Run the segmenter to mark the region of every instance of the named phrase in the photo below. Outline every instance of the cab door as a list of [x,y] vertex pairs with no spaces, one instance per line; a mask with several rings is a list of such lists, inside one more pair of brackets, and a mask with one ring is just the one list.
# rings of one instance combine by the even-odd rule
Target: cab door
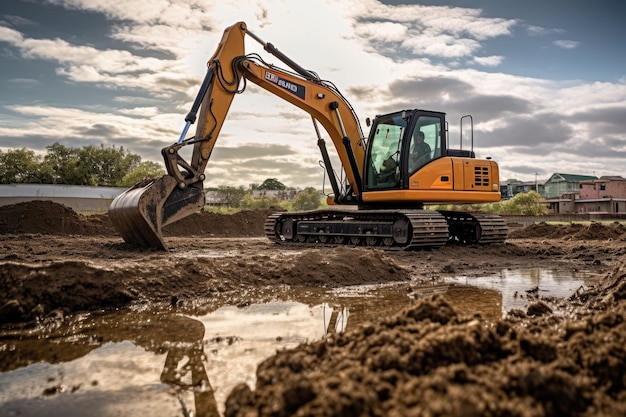
[[364,182],[365,184],[365,190],[371,191],[380,190],[399,189],[402,185],[401,177],[402,167],[403,144],[408,120],[406,112],[398,112],[377,117],[372,126],[368,140],[368,147],[366,157],[366,165]]
[[[364,191],[398,190],[409,188],[409,178],[429,163],[445,154],[445,113],[417,110],[392,113],[377,117],[374,121],[368,140],[368,145],[364,183]],[[418,144],[415,138],[423,134],[423,144]]]

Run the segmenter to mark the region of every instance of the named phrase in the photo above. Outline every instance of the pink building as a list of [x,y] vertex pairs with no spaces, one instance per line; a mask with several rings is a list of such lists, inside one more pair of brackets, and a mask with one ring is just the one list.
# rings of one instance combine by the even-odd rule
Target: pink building
[[575,205],[575,212],[582,213],[602,212],[607,213],[622,213],[626,212],[626,179],[620,176],[604,176],[599,179],[581,181],[579,184],[579,197],[574,201]]
[[600,179],[581,181],[579,184],[579,199],[592,199],[615,198],[626,198],[626,179],[620,176],[613,177],[601,177]]

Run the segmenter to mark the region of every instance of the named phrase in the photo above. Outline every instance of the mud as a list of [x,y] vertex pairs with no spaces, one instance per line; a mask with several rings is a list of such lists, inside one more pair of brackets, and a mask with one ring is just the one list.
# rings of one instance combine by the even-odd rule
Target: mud
[[[482,276],[506,269],[533,268],[583,270],[594,273],[584,287],[569,299],[557,299],[529,293],[532,301],[525,310],[513,310],[504,318],[479,316],[451,304],[452,293],[418,298],[408,308],[360,324],[342,333],[275,354],[258,366],[256,386],[238,385],[226,400],[226,416],[401,416],[420,415],[489,416],[626,415],[626,323],[626,230],[620,223],[558,226],[539,224],[512,230],[505,244],[486,246],[447,246],[441,249],[410,252],[392,252],[363,248],[335,248],[287,249],[263,239],[263,220],[271,211],[242,212],[235,215],[199,214],[172,225],[164,233],[170,252],[138,250],[127,245],[116,235],[106,215],[82,216],[61,205],[42,201],[0,207],[0,336],[55,326],[80,313],[144,307],[156,315],[160,310],[198,315],[226,304],[243,305],[281,298],[281,288],[327,288],[400,281],[411,294],[413,286],[451,275]],[[0,365],[4,371],[25,365],[3,350]],[[309,303],[315,303],[313,291]]]

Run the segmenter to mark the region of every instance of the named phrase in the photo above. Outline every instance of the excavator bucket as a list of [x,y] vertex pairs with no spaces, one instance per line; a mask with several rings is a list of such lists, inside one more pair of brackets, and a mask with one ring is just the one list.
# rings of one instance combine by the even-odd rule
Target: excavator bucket
[[109,217],[113,225],[123,238],[126,243],[163,250],[168,249],[163,239],[162,228],[167,225],[188,216],[201,210],[205,203],[205,196],[201,189],[193,187],[179,188],[176,178],[166,175],[158,179],[143,181],[135,185],[115,198],[109,208]]

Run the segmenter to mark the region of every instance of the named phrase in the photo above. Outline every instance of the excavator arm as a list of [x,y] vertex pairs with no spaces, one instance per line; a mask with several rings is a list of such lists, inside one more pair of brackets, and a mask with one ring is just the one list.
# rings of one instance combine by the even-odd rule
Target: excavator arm
[[[365,153],[364,138],[357,118],[350,104],[332,84],[319,78],[316,74],[301,67],[269,43],[264,42],[246,28],[245,23],[239,22],[226,29],[215,52],[209,61],[206,76],[190,111],[185,118],[186,125],[178,141],[161,150],[168,174],[156,180],[148,180],[135,185],[117,197],[110,206],[109,216],[114,226],[127,243],[167,250],[162,234],[163,227],[201,210],[205,203],[203,188],[206,167],[235,94],[243,92],[247,80],[307,112],[311,117],[316,129],[318,121],[329,134],[346,175],[347,187],[339,187],[324,142],[318,132],[318,142],[334,194],[334,201],[339,204],[355,204],[360,201]],[[261,44],[266,51],[278,58],[295,72],[291,72],[266,63],[257,55],[245,55],[244,39],[247,34]],[[179,152],[183,147],[193,145],[193,152],[189,162],[180,156]],[[198,117],[195,136],[189,138],[185,137],[190,126]]]

